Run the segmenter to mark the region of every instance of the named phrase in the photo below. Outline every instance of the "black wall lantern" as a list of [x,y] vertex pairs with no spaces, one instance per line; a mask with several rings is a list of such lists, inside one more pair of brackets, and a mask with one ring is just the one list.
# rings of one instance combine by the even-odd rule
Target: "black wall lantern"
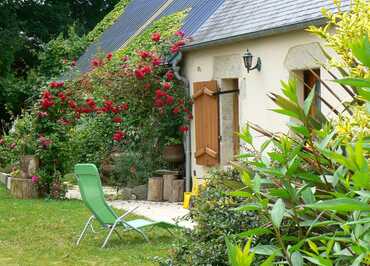
[[256,70],[261,71],[261,61],[260,57],[257,58],[257,62],[255,66],[253,68],[252,66],[253,60],[253,56],[251,52],[247,49],[247,51],[243,56],[244,64],[248,72],[248,74],[251,70],[258,69]]

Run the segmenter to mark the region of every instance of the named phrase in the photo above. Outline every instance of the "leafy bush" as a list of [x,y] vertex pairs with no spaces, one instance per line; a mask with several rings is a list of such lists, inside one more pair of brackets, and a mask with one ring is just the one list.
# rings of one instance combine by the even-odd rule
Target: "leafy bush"
[[246,230],[259,226],[262,222],[254,212],[246,211],[236,212],[234,209],[239,207],[242,202],[239,198],[235,198],[227,194],[230,189],[230,183],[239,186],[239,175],[237,171],[229,170],[224,171],[218,170],[213,170],[207,177],[207,183],[206,187],[195,201],[194,206],[190,211],[190,219],[196,223],[194,230],[189,230],[180,238],[175,246],[175,251],[173,259],[174,265],[228,265],[225,239]]
[[[268,246],[260,245],[254,246],[254,254],[277,256],[277,262],[292,265],[359,265],[370,261],[370,170],[370,149],[369,124],[358,120],[369,115],[369,100],[370,82],[366,79],[346,78],[335,82],[351,86],[358,96],[356,101],[368,108],[352,106],[346,115],[346,120],[326,121],[321,114],[317,117],[311,117],[310,110],[313,102],[315,90],[313,89],[301,107],[298,101],[295,82],[283,83],[283,95],[272,95],[272,100],[281,108],[274,111],[295,118],[295,122],[288,125],[290,130],[295,135],[274,135],[254,125],[251,127],[270,138],[257,153],[244,156],[247,167],[239,165],[245,189],[239,191],[245,193],[246,203],[241,209],[257,210],[259,217],[264,217],[270,221],[272,228],[266,226],[260,227],[258,233],[249,231],[244,234],[265,235],[272,235],[273,244]],[[370,63],[365,55],[370,52],[368,36],[352,43],[351,49],[358,63],[369,69]],[[254,149],[251,133],[248,126],[239,136]],[[341,130],[345,124],[346,135]]]
[[363,0],[353,0],[351,3],[351,11],[347,12],[341,6],[341,1],[334,1],[337,7],[336,13],[324,9],[323,12],[324,17],[328,20],[328,24],[322,27],[312,26],[307,30],[314,33],[326,42],[326,46],[332,48],[340,57],[329,57],[331,66],[342,68],[342,72],[346,69],[352,74],[361,77],[370,77],[368,70],[361,64],[358,64],[356,58],[351,52],[350,45],[354,39],[358,39],[364,36],[370,37],[369,27],[370,23],[370,13],[367,11],[370,9],[370,5],[369,1]]

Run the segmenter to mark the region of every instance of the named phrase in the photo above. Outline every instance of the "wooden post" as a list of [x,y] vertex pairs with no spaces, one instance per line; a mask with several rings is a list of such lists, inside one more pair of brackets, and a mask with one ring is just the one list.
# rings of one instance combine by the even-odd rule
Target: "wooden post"
[[185,184],[184,179],[177,179],[172,181],[172,191],[171,196],[169,200],[171,202],[182,202],[183,200],[184,188]]
[[163,175],[163,200],[165,200],[165,201],[170,199],[173,188],[172,187],[172,181],[176,179],[178,177],[174,175]]
[[12,178],[10,190],[11,194],[17,198],[22,199],[26,199],[37,198],[38,196],[37,188],[35,184],[33,184],[31,179],[16,178]]
[[148,185],[148,200],[151,201],[162,201],[163,199],[163,178],[161,177],[151,177],[153,178],[149,178]]

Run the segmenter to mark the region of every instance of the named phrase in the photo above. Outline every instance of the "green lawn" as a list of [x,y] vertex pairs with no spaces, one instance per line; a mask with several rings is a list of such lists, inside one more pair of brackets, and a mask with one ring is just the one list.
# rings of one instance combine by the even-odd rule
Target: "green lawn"
[[159,229],[155,229],[147,234],[152,242],[146,243],[139,235],[132,233],[126,233],[122,242],[117,236],[113,236],[106,249],[99,249],[106,233],[101,231],[97,234],[89,234],[77,248],[74,244],[89,214],[88,210],[84,207],[82,202],[74,200],[66,201],[28,200],[20,200],[12,198],[1,184],[0,187],[0,265],[83,265],[157,265],[152,258],[156,256],[167,256],[170,250],[172,237],[166,232]]

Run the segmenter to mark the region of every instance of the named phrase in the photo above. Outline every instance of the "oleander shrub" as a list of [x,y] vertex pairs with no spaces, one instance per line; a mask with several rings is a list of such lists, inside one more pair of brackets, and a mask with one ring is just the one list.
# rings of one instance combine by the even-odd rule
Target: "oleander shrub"
[[[187,230],[177,242],[174,249],[173,261],[173,265],[228,265],[225,239],[228,237],[240,242],[240,238],[234,235],[241,233],[245,230],[254,228],[258,226],[262,223],[261,219],[252,211],[244,211],[236,212],[235,209],[239,207],[243,202],[241,198],[231,196],[227,193],[232,191],[231,187],[240,186],[240,177],[238,172],[234,170],[215,170],[211,171],[207,177],[207,185],[201,192],[200,196],[195,199],[194,206],[190,211],[189,219],[196,223],[194,230]],[[254,242],[258,242],[257,238]]]

